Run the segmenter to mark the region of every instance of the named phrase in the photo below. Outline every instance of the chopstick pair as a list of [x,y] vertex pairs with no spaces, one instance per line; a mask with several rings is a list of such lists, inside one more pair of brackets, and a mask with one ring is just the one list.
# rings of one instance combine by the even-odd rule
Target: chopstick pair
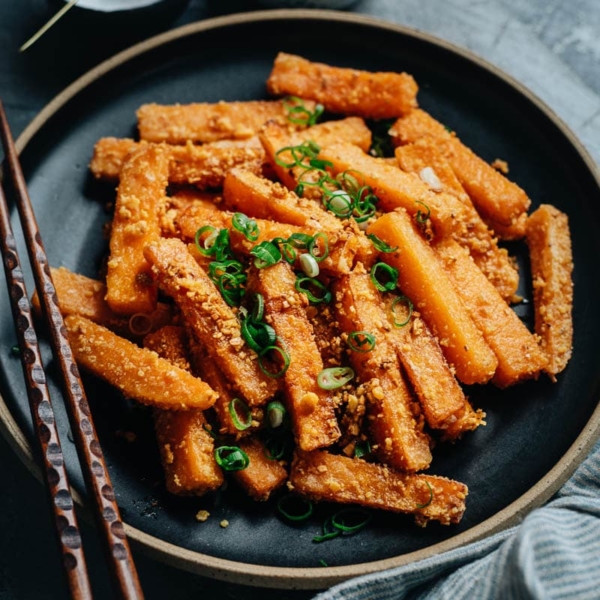
[[[0,135],[5,154],[4,185],[8,176],[12,183],[17,207],[44,319],[49,329],[53,354],[60,368],[66,406],[86,486],[116,593],[124,599],[144,598],[100,445],[97,438],[90,411],[77,366],[73,357],[51,276],[48,262],[2,101],[0,99]],[[43,365],[16,243],[11,224],[7,196],[0,185],[0,243],[10,300],[34,427],[40,450],[42,469],[53,513],[55,528],[71,597],[78,599],[91,598],[92,593],[79,530]]]

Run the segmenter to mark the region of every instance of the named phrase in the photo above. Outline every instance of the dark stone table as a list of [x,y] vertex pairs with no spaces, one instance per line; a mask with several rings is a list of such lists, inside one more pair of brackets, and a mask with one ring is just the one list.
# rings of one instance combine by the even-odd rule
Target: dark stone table
[[[581,140],[596,162],[600,162],[600,1],[592,0],[415,0],[361,0],[351,10],[417,28],[469,49],[498,66],[527,86],[554,110]],[[259,3],[249,0],[191,0],[186,10],[174,20],[114,33],[70,30],[68,16],[27,52],[19,55],[17,49],[49,16],[47,0],[3,0],[0,4],[0,92],[15,134],[19,134],[43,106],[74,79],[112,54],[159,31],[222,13],[226,5],[228,12],[246,10]],[[41,486],[20,462],[4,439],[0,438],[0,599],[53,599],[66,597]],[[200,597],[208,599],[308,599],[314,593],[257,589],[214,581],[180,571],[134,552],[146,598],[170,599]],[[93,583],[99,598],[112,597],[93,530],[84,522],[83,531]]]

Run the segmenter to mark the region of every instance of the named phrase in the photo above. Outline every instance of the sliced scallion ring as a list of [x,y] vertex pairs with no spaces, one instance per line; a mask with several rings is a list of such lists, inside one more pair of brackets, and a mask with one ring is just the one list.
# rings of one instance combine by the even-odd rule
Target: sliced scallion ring
[[365,331],[354,331],[348,334],[347,341],[348,346],[354,351],[363,353],[370,352],[376,346],[376,339],[374,335]]
[[[290,357],[286,351],[278,346],[274,345],[270,345],[259,352],[258,357],[258,365],[261,371],[266,375],[272,378],[278,378],[284,375],[288,368],[290,363]],[[267,355],[271,352],[274,352],[279,355],[283,365],[279,371],[270,371],[265,363],[267,359]]]
[[395,252],[398,248],[398,246],[394,247],[389,246],[387,243],[382,240],[376,235],[372,233],[367,234],[367,236],[372,242],[375,248],[380,252],[386,253],[390,253]]
[[250,462],[248,455],[243,450],[237,446],[219,446],[214,450],[215,459],[218,465],[225,471],[234,471],[243,470],[247,468]]
[[287,412],[284,406],[281,402],[276,401],[268,402],[266,409],[266,413],[267,421],[270,427],[274,429],[280,427],[283,423],[286,416]]
[[277,506],[279,512],[289,521],[298,522],[306,520],[313,514],[313,505],[310,500],[294,494],[289,494],[279,499]]
[[301,269],[308,277],[313,278],[319,276],[320,270],[317,260],[310,254],[306,253],[300,255],[299,260],[299,265]]
[[329,254],[329,242],[327,236],[321,232],[317,232],[312,238],[308,245],[308,251],[311,256],[318,262],[320,262],[327,258]]
[[336,389],[343,386],[354,378],[355,374],[354,370],[349,367],[330,367],[322,370],[317,377],[317,384],[323,389],[329,390]]
[[424,481],[428,488],[430,496],[428,501],[425,503],[421,504],[417,503],[416,506],[418,509],[422,509],[428,507],[431,503],[433,501],[434,493],[433,495],[433,490],[431,486],[428,481]]
[[322,534],[317,536],[313,537],[313,542],[319,543],[338,537],[341,533],[341,531],[333,526],[332,520],[332,516],[329,516],[324,522],[322,528]]
[[383,292],[396,290],[399,273],[398,270],[383,262],[378,262],[371,268],[370,275],[371,280],[377,289]]
[[348,509],[344,509],[334,514],[331,519],[333,527],[337,529],[344,534],[353,534],[364,528],[371,520],[371,515],[365,511],[360,509],[350,508]]
[[[301,276],[296,278],[295,289],[300,292],[305,294],[311,303],[320,303],[322,302],[329,303],[332,297],[332,293],[318,280],[307,276]],[[316,296],[314,292],[321,294],[320,296]]]
[[260,269],[268,267],[273,265],[280,261],[282,257],[280,250],[276,245],[269,241],[265,241],[255,246],[250,250],[250,254],[255,257],[254,262],[255,267]]
[[236,428],[241,431],[248,429],[252,424],[252,415],[250,409],[244,401],[236,397],[229,402],[228,409],[229,413]]
[[259,236],[259,229],[255,220],[250,218],[243,213],[235,212],[232,218],[232,224],[235,229],[243,233],[246,238],[251,241],[255,241]]
[[369,441],[360,441],[355,444],[354,453],[355,458],[361,458],[371,453],[371,447]]
[[[410,321],[413,311],[413,305],[411,301],[407,297],[402,295],[395,299],[391,305],[391,309],[393,320],[394,326],[400,328],[406,326]],[[405,303],[407,307],[408,314],[405,319],[399,321],[396,311],[396,307],[401,303]]]
[[425,213],[419,209],[416,214],[415,218],[418,223],[423,224],[430,218],[430,209],[428,205],[421,201],[415,199],[415,203],[423,206],[425,210]]

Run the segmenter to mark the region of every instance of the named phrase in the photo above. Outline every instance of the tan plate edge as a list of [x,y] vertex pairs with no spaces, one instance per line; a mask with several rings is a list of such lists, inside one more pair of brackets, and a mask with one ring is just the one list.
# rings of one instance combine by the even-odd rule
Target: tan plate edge
[[[339,567],[301,568],[287,568],[256,565],[220,559],[182,548],[145,533],[126,524],[126,532],[135,547],[162,562],[191,572],[221,580],[248,585],[287,589],[323,589],[350,578],[408,564],[473,542],[518,524],[530,510],[542,504],[552,496],[572,474],[589,452],[600,435],[600,407],[598,405],[583,430],[558,463],[527,492],[504,509],[480,524],[450,539],[418,551],[379,561]],[[158,46],[201,32],[247,22],[310,18],[352,23],[385,29],[428,42],[461,56],[491,72],[517,90],[541,110],[556,125],[575,148],[600,186],[600,170],[583,145],[562,120],[539,98],[515,79],[485,60],[436,36],[364,15],[323,10],[283,9],[230,15],[192,23],[150,38],[127,49],[106,60],[77,79],[46,105],[25,129],[16,142],[17,148],[20,153],[52,115],[84,88],[116,67]],[[0,431],[29,470],[41,481],[40,473],[33,457],[32,449],[1,396],[0,398]],[[82,497],[75,494],[76,499],[86,517]]]

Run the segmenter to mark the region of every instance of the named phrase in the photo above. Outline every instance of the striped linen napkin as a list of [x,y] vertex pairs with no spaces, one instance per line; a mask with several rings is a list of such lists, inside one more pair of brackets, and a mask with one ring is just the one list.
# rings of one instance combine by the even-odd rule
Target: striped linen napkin
[[408,565],[346,581],[317,596],[313,600],[372,600],[435,599],[464,600],[519,599],[572,599],[583,600],[600,599],[600,441],[590,455],[567,482],[547,504],[531,512],[520,525],[464,547]]

